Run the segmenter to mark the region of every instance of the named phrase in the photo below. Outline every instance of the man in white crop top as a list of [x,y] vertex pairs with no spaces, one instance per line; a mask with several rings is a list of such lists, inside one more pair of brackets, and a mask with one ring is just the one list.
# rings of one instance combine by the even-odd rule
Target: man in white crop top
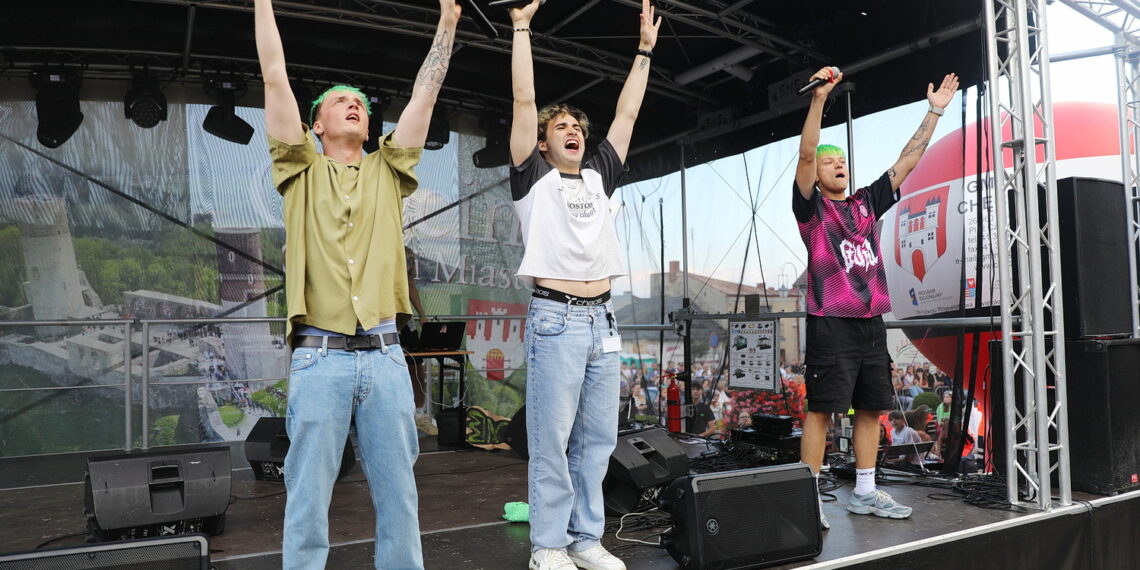
[[615,117],[605,139],[591,158],[584,159],[589,123],[585,113],[561,103],[538,110],[535,99],[530,23],[541,2],[536,0],[526,6],[509,10],[514,29],[512,56],[514,107],[510,144],[512,197],[522,228],[525,251],[518,275],[536,289],[530,304],[526,334],[530,528],[531,550],[530,569],[625,569],[625,565],[601,546],[604,523],[602,484],[617,438],[620,342],[610,300],[610,279],[625,274],[609,202],[625,170],[624,165],[635,121],[647,86],[652,55],[660,24],[648,0],[643,0],[639,44],[630,73],[619,96]]

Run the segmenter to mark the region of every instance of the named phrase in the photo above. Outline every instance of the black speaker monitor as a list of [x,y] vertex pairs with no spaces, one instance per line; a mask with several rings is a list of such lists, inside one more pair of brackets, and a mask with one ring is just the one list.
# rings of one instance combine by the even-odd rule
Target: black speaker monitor
[[208,570],[210,566],[208,541],[203,535],[187,535],[183,536],[130,540],[8,554],[0,554],[0,570],[94,570],[121,569]]
[[[244,445],[245,456],[250,465],[256,479],[277,482],[284,482],[284,463],[290,444],[284,417],[261,417],[250,431]],[[351,443],[351,438],[347,438],[342,455],[341,464],[337,479],[345,477],[355,466],[356,460],[355,453]]]
[[1107,180],[1074,177],[1057,180],[1060,253],[1066,338],[1084,338],[1096,336],[1127,336],[1132,329],[1130,283],[1128,272],[1128,237],[1124,187],[1121,183]]
[[675,561],[684,569],[732,569],[772,565],[816,556],[821,552],[822,538],[815,481],[807,464],[793,464],[683,477],[673,482],[661,500],[661,508],[673,517],[673,527],[664,537],[663,544]]
[[[619,435],[618,442],[610,458],[608,470],[603,483],[603,492],[605,508],[610,515],[620,515],[630,513],[649,503],[662,488],[678,478],[688,474],[689,462],[684,450],[661,428],[654,427]],[[646,496],[647,491],[654,496]]]
[[88,524],[88,538],[92,541],[105,541],[200,533],[214,535],[222,532],[231,489],[231,473],[230,452],[228,446],[203,446],[174,452],[164,451],[92,457],[88,459],[85,481],[85,513]]

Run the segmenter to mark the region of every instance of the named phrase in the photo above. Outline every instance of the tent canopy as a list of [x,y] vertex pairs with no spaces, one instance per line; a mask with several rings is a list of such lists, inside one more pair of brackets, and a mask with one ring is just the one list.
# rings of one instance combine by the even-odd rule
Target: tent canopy
[[[698,164],[795,135],[801,129],[805,100],[793,91],[809,73],[827,64],[841,67],[854,87],[852,112],[856,117],[924,98],[925,85],[952,71],[962,76],[964,85],[977,84],[984,69],[980,24],[981,2],[901,2],[897,0],[822,0],[804,3],[751,0],[654,0],[664,21],[653,60],[653,74],[634,136],[628,182],[659,176],[680,168],[678,145],[683,144],[686,165]],[[217,74],[246,78],[256,92],[259,74],[253,36],[252,3],[247,0],[72,0],[61,2],[8,2],[0,18],[0,74],[12,80],[45,63],[82,67],[85,77],[127,78],[145,69],[164,83],[195,83]],[[352,83],[375,95],[404,99],[427,50],[438,19],[438,4],[431,0],[278,0],[274,3],[298,100],[305,101],[331,83]],[[590,143],[599,143],[612,117],[618,95],[637,48],[639,0],[550,0],[540,9],[533,23],[538,104],[566,101],[587,111],[595,124]],[[501,36],[490,41],[467,15],[463,19],[441,102],[448,116],[465,115],[489,130],[506,123],[510,113],[510,26],[505,10],[486,11]],[[846,120],[846,109],[841,103],[826,116],[825,125]]]

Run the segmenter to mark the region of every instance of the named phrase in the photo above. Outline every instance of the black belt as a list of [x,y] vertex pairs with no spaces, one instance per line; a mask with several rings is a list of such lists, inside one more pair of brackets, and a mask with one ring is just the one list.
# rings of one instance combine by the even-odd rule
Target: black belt
[[[378,348],[387,345],[399,345],[399,335],[395,333],[384,333],[380,335],[332,336],[312,336],[304,335],[295,337],[293,347],[319,347],[326,346],[330,349],[349,350],[366,350]],[[327,337],[327,346],[324,342]]]

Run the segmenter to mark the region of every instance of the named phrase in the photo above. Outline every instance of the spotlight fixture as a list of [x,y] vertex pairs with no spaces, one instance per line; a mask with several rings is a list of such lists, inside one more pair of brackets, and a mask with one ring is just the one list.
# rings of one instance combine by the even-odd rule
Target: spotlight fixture
[[438,105],[433,112],[426,139],[424,146],[425,150],[438,150],[443,148],[450,140],[450,127],[449,122],[446,116],[446,109]]
[[479,122],[486,132],[486,143],[484,148],[473,153],[471,158],[476,168],[493,168],[505,166],[509,163],[509,141],[510,125],[508,120],[504,118],[487,118]]
[[379,150],[379,142],[383,134],[383,112],[391,102],[389,96],[379,96],[368,94],[368,98],[372,112],[369,118],[368,138],[363,145],[364,150],[370,154]]
[[234,110],[236,97],[244,93],[246,89],[244,81],[233,79],[225,79],[211,78],[206,81],[205,90],[207,94],[218,96],[221,100],[221,104],[210,108],[202,125],[205,131],[224,140],[244,145],[248,144],[252,137],[254,131],[253,127],[236,115]]
[[37,138],[42,145],[49,148],[57,148],[69,139],[77,130],[84,118],[79,105],[79,91],[81,79],[78,71],[64,68],[49,69],[40,68],[32,71],[30,78],[32,85],[37,91],[36,99],[37,121]]
[[125,118],[131,119],[135,124],[142,128],[152,128],[162,121],[167,120],[167,101],[156,80],[144,74],[134,75],[130,86],[124,97],[124,108]]

